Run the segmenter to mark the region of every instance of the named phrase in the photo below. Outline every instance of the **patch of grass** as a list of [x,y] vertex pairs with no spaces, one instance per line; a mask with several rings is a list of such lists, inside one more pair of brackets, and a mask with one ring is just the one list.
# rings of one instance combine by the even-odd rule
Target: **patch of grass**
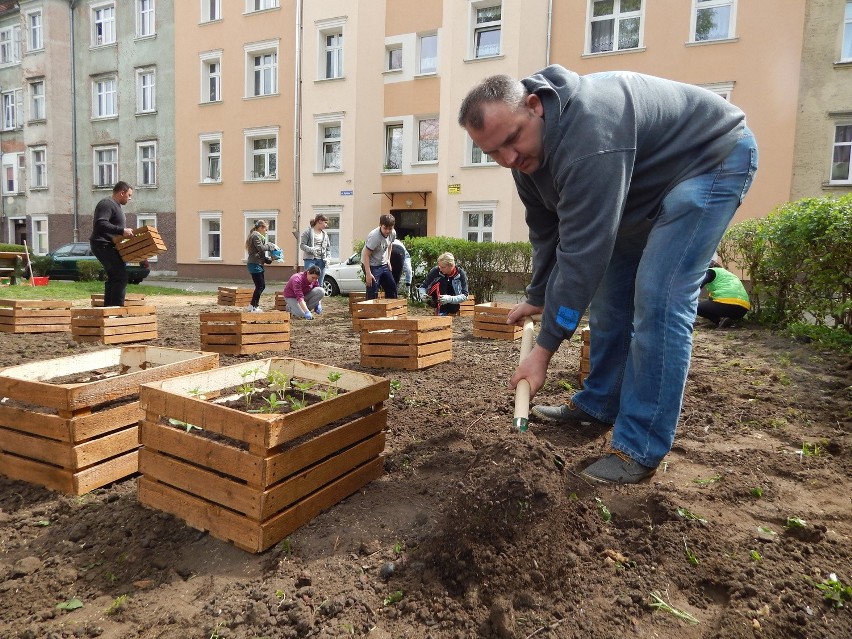
[[786,329],[791,337],[804,337],[810,339],[813,344],[833,350],[846,353],[852,353],[852,334],[839,328],[834,328],[803,323],[792,323]]
[[699,485],[709,485],[717,482],[722,479],[722,475],[718,473],[708,478],[697,478],[693,479],[693,482]]
[[[53,299],[73,301],[78,300],[89,300],[94,293],[102,294],[104,290],[104,283],[99,281],[80,282],[51,279],[47,286],[32,287],[27,284],[20,284],[3,288],[2,295],[3,299]],[[144,285],[138,285],[128,284],[127,293],[147,295],[192,296],[215,298],[215,294],[210,292],[193,292],[181,289]]]

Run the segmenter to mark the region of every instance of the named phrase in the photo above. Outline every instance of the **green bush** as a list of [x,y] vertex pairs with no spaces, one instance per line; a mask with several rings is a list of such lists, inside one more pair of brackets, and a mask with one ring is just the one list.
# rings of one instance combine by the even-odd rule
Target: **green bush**
[[99,261],[89,260],[80,260],[76,262],[79,275],[80,281],[93,281],[103,279],[105,274],[102,266]]
[[50,269],[53,264],[53,258],[49,255],[38,255],[30,254],[30,262],[32,269],[32,274],[36,276],[47,276]]

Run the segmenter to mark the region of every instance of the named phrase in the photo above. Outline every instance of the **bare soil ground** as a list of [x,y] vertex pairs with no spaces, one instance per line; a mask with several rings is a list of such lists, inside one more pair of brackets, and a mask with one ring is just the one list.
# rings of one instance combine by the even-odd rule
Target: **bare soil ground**
[[[849,358],[824,352],[751,325],[717,331],[698,325],[684,409],[674,448],[652,481],[633,487],[592,487],[577,472],[607,448],[607,434],[533,422],[528,433],[512,432],[513,395],[505,383],[518,358],[519,344],[473,338],[471,318],[454,319],[454,360],[422,371],[381,371],[361,368],[358,338],[352,331],[346,298],[332,298],[321,319],[293,322],[290,356],[385,375],[401,383],[389,403],[385,475],[322,514],[270,550],[255,556],[136,502],[136,478],[125,479],[81,497],[63,496],[31,484],[0,477],[0,638],[83,637],[186,639],[280,637],[363,637],[389,639],[678,637],[683,638],[852,638],[852,602],[836,609],[817,587],[834,572],[844,585],[852,585],[852,380]],[[220,310],[212,297],[157,297],[160,346],[199,349],[198,312]],[[67,334],[1,335],[0,365],[10,365],[99,349],[100,345],[77,345]],[[580,350],[576,339],[560,349],[538,402],[556,403],[571,397],[560,381],[575,384]],[[699,621],[694,624],[651,606],[653,592]],[[68,612],[56,606],[77,597],[84,606]],[[273,354],[220,358],[223,365]],[[792,516],[805,521],[804,529],[786,527]]]

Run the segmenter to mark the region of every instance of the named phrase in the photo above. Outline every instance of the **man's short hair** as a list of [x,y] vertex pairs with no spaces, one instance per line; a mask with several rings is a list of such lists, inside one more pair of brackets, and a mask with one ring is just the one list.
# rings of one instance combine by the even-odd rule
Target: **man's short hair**
[[391,228],[395,226],[395,219],[393,215],[389,214],[382,214],[380,217],[379,222],[381,226],[391,227]]
[[132,188],[127,182],[123,181],[119,181],[114,185],[113,190],[113,194],[124,192]]
[[502,102],[508,105],[512,110],[516,110],[522,106],[529,92],[521,82],[506,75],[501,74],[487,77],[467,93],[460,107],[458,119],[459,125],[465,128],[471,128],[478,131],[484,127],[484,120],[482,110],[484,104],[496,102]]

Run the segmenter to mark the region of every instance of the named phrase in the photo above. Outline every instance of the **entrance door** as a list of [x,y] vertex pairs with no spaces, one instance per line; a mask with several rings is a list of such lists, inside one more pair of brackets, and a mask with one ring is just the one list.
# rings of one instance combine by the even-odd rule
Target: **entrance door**
[[407,237],[427,237],[427,209],[396,209],[398,210],[390,210],[396,221],[395,226],[396,233],[398,238],[403,239]]

